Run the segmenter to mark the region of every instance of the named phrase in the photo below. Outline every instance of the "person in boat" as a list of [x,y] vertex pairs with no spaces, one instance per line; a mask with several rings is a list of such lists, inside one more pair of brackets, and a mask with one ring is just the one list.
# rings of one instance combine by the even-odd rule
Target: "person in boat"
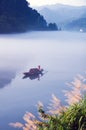
[[38,75],[36,74],[42,74],[43,70],[43,68],[42,70],[39,64],[38,68],[32,68],[29,70],[29,74],[36,75],[34,74]]

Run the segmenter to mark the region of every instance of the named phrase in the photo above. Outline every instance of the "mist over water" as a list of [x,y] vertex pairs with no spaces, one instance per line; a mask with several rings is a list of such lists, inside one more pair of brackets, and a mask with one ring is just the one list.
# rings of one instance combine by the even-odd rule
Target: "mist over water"
[[[69,32],[43,32],[39,31],[41,32],[30,32],[23,34],[22,34],[0,35],[0,129],[5,130],[12,130],[14,129],[7,125],[11,122],[21,121],[22,123],[22,118],[26,111],[29,111],[35,113],[33,114],[37,114],[37,112],[36,105],[38,101],[42,101],[45,105],[45,109],[47,105],[48,105],[51,98],[52,93],[53,93],[61,99],[64,104],[64,98],[62,90],[67,89],[69,89],[68,88],[65,83],[68,82],[72,81],[74,77],[78,74],[85,74],[86,68],[86,35],[85,33]],[[31,68],[39,66],[37,65],[41,65],[41,66],[47,73],[44,74],[40,79],[30,80],[29,78],[23,79],[22,80],[23,74],[23,72],[27,72]]]

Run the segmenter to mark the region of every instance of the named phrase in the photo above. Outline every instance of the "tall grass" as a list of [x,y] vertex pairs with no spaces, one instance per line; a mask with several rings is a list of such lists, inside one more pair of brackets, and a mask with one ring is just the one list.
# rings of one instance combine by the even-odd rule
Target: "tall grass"
[[26,123],[24,124],[18,122],[14,123],[10,123],[9,125],[14,127],[17,128],[22,128],[24,130],[86,130],[86,98],[83,93],[85,92],[86,88],[86,78],[80,75],[78,75],[74,80],[73,82],[69,83],[66,84],[71,87],[71,90],[69,91],[64,91],[64,95],[66,96],[66,100],[67,104],[66,106],[62,105],[60,100],[54,95],[52,95],[52,98],[51,103],[49,107],[49,111],[47,113],[44,111],[43,104],[41,103],[38,104],[38,109],[40,116],[41,119],[39,120],[37,120],[35,116],[32,114],[28,112],[24,115],[23,119],[24,119]]

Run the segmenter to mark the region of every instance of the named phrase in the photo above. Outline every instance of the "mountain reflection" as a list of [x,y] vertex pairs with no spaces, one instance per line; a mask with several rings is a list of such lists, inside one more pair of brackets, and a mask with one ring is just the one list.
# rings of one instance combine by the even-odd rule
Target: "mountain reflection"
[[9,71],[11,72],[7,71],[0,71],[0,88],[2,88],[11,83],[13,81],[11,80],[15,78],[15,76],[14,72]]

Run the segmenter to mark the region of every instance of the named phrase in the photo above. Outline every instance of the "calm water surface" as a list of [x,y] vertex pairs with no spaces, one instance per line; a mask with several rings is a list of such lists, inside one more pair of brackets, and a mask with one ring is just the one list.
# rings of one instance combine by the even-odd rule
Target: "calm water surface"
[[[18,121],[23,122],[22,118],[26,111],[29,111],[35,114],[37,114],[37,112],[36,105],[38,101],[42,101],[45,105],[45,109],[48,104],[49,104],[51,97],[53,93],[61,99],[64,104],[64,96],[62,90],[68,89],[68,88],[65,83],[68,82],[72,81],[74,77],[78,74],[84,74],[86,70],[86,33],[66,32],[28,32],[30,33],[20,34],[4,35],[0,35],[0,130],[14,130],[14,128],[12,128],[8,125],[10,122],[14,122]],[[46,73],[39,79],[31,80],[29,79],[30,78],[22,79],[23,75],[23,72],[25,72],[29,70],[29,69],[33,67],[37,67],[38,65],[42,65],[40,66],[48,73]]]

